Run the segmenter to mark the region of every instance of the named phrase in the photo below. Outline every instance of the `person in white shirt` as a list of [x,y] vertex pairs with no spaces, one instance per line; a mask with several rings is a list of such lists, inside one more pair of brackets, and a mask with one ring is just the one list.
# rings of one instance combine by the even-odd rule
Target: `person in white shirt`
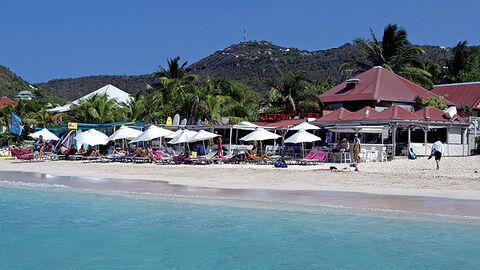
[[434,156],[435,156],[436,165],[436,169],[439,170],[440,168],[439,163],[441,159],[443,151],[443,145],[439,137],[436,142],[432,145],[432,150],[430,155],[428,159],[431,159],[433,155]]

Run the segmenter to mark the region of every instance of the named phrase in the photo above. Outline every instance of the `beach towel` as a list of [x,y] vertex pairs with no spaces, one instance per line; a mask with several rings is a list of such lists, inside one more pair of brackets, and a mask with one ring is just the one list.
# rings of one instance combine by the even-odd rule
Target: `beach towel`
[[321,161],[325,161],[326,157],[326,152],[322,151],[317,151],[315,156],[311,159],[313,159]]
[[302,159],[313,159],[313,158],[317,153],[317,151],[313,150],[312,150]]

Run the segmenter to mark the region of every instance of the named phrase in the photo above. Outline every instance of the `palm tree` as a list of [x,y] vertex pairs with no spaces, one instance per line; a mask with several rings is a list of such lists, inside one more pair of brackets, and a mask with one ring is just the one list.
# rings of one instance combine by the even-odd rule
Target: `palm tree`
[[47,109],[42,109],[41,111],[37,112],[35,112],[33,117],[35,121],[36,126],[40,126],[43,128],[48,127],[46,126],[52,122],[52,116],[45,110]]
[[123,110],[125,114],[125,117],[127,121],[136,121],[143,120],[145,112],[144,102],[143,101],[144,97],[141,92],[142,91],[138,91],[127,103],[122,103]]
[[469,48],[467,41],[462,41],[457,44],[452,50],[453,56],[450,60],[447,60],[446,67],[446,78],[445,82],[449,83],[456,82],[463,82],[476,81],[480,80],[480,69],[479,62],[480,54],[476,48]]
[[180,57],[178,56],[174,58],[167,59],[168,69],[163,67],[164,66],[159,66],[159,71],[155,72],[152,76],[159,77],[165,77],[169,79],[177,79],[185,81],[189,81],[191,82],[198,78],[197,77],[197,76],[192,74],[188,74],[191,72],[191,67],[187,67],[188,62],[186,60],[183,64],[179,64]]
[[424,63],[419,59],[425,52],[421,47],[412,45],[408,40],[406,30],[400,28],[395,24],[388,24],[384,30],[382,41],[378,40],[372,29],[370,29],[372,40],[357,39],[353,42],[359,46],[364,58],[359,60],[348,60],[341,64],[340,68],[345,69],[352,68],[357,71],[363,71],[371,68],[375,66],[381,66],[401,76],[427,88],[433,87],[433,83],[429,72],[425,70]]
[[307,85],[307,81],[305,78],[306,73],[297,69],[293,69],[285,73],[280,71],[281,77],[280,81],[276,81],[272,79],[267,79],[266,83],[271,89],[268,94],[268,98],[271,103],[281,106],[284,110],[289,111],[296,111],[297,102],[301,99],[303,93]]
[[161,93],[156,93],[152,96],[144,96],[141,100],[141,107],[142,105],[144,111],[143,114],[142,120],[146,121],[150,123],[157,123],[164,114],[161,109],[162,101],[162,97]]
[[101,124],[106,123],[114,122],[122,116],[119,113],[119,107],[115,99],[109,99],[105,93],[104,95],[95,95],[85,100],[81,101],[79,105],[73,105],[72,110],[75,114],[73,117],[77,122]]
[[11,114],[11,113],[15,111],[15,106],[12,104],[8,104],[0,107],[0,128],[4,126],[8,126],[10,120]]

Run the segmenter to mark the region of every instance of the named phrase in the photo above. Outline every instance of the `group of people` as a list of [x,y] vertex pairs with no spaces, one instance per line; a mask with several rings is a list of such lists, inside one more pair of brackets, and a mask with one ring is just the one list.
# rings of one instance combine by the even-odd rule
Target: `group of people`
[[[341,141],[340,138],[332,151],[333,152],[348,152],[352,149],[349,148],[351,147],[350,143],[347,138],[343,138]],[[360,163],[361,161],[360,154],[359,156],[361,149],[360,140],[357,133],[356,135],[355,133],[353,144],[353,149],[354,159],[356,163]]]

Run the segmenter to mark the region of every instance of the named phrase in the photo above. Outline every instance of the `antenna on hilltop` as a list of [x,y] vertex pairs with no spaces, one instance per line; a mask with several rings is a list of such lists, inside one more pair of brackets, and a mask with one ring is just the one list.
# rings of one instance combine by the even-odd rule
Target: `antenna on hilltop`
[[243,38],[245,42],[246,40],[246,28],[245,26],[243,33]]

